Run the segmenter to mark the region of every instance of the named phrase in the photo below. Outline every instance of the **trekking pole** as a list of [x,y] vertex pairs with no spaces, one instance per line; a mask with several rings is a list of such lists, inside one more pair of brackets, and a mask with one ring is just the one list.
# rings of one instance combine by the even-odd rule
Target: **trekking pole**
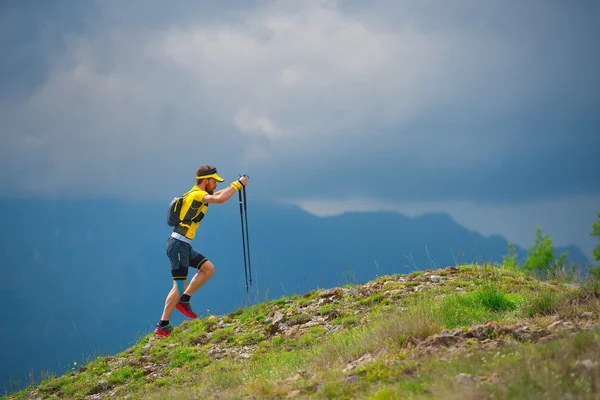
[[245,280],[246,278],[245,285],[246,290],[248,293],[248,278],[247,274],[246,255],[245,233],[244,228],[243,208],[242,205],[242,191],[238,191],[239,198],[240,214],[242,233],[242,239],[244,258],[244,262]]
[[251,267],[250,248],[250,244],[248,230],[247,206],[246,189],[245,185],[242,190],[243,192],[243,201],[245,221],[246,237],[246,241],[248,256],[248,268],[250,287],[252,286],[252,274]]

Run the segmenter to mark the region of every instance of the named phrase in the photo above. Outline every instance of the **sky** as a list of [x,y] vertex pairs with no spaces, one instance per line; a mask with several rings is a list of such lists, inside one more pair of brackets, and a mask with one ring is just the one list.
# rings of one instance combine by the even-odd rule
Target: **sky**
[[361,210],[391,210],[414,216],[428,212],[446,212],[462,225],[485,234],[499,234],[525,248],[532,243],[537,225],[550,235],[556,245],[576,244],[589,256],[597,240],[588,236],[600,206],[600,62],[598,49],[600,3],[596,1],[517,0],[481,2],[477,0],[271,1],[168,2],[153,0],[52,1],[0,0],[0,197],[101,197],[166,202],[192,185],[196,167],[213,163],[228,181],[243,173],[250,175],[249,196],[295,204],[318,216]]

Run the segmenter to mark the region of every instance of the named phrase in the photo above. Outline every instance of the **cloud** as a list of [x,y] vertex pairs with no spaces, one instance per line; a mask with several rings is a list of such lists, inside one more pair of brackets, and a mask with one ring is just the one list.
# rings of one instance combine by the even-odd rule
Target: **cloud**
[[298,198],[316,181],[325,186],[310,197],[350,196],[362,184],[373,196],[388,201],[453,201],[463,197],[478,201],[513,201],[549,197],[567,193],[597,193],[600,165],[592,150],[599,147],[597,110],[599,58],[594,51],[596,33],[591,10],[550,2],[480,4],[470,1],[454,3],[437,12],[430,2],[375,1],[368,7],[359,2],[261,2],[250,5],[234,1],[219,7],[183,2],[168,9],[111,1],[95,3],[94,13],[81,11],[89,29],[70,30],[46,61],[43,81],[25,96],[0,98],[0,116],[4,122],[0,183],[11,193],[168,197],[167,193],[188,182],[198,164],[208,162],[225,167],[232,177],[241,170],[250,173],[263,188],[275,181],[277,197]]
[[254,114],[250,109],[240,109],[234,118],[236,127],[243,133],[252,133],[262,135],[270,139],[279,137],[285,134],[285,132],[276,126],[272,120],[268,117]]

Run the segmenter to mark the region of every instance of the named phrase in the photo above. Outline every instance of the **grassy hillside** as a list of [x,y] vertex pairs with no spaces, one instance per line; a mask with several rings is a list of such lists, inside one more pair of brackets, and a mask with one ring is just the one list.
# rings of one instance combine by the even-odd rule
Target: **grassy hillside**
[[151,334],[141,338],[135,346],[115,356],[100,357],[61,377],[53,377],[5,398],[16,399],[60,398],[79,399],[122,398],[135,399],[268,399],[295,398],[299,399],[358,398],[376,399],[433,398],[469,400],[482,398],[555,399],[597,399],[600,392],[600,282],[592,280],[572,282],[566,277],[545,281],[502,267],[472,265],[403,275],[384,276],[365,284],[313,291],[304,295],[278,299],[235,311],[229,315],[208,317],[185,322],[167,339],[156,338]]

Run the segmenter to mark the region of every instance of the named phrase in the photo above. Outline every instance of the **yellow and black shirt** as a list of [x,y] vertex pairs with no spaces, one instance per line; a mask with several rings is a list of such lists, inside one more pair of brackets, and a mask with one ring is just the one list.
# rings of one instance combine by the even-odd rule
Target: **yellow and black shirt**
[[203,203],[202,200],[204,196],[208,194],[207,192],[199,189],[198,187],[194,186],[190,191],[185,194],[183,200],[179,215],[181,222],[174,228],[174,232],[181,234],[189,239],[193,239],[195,237],[196,231],[208,208],[208,203]]

